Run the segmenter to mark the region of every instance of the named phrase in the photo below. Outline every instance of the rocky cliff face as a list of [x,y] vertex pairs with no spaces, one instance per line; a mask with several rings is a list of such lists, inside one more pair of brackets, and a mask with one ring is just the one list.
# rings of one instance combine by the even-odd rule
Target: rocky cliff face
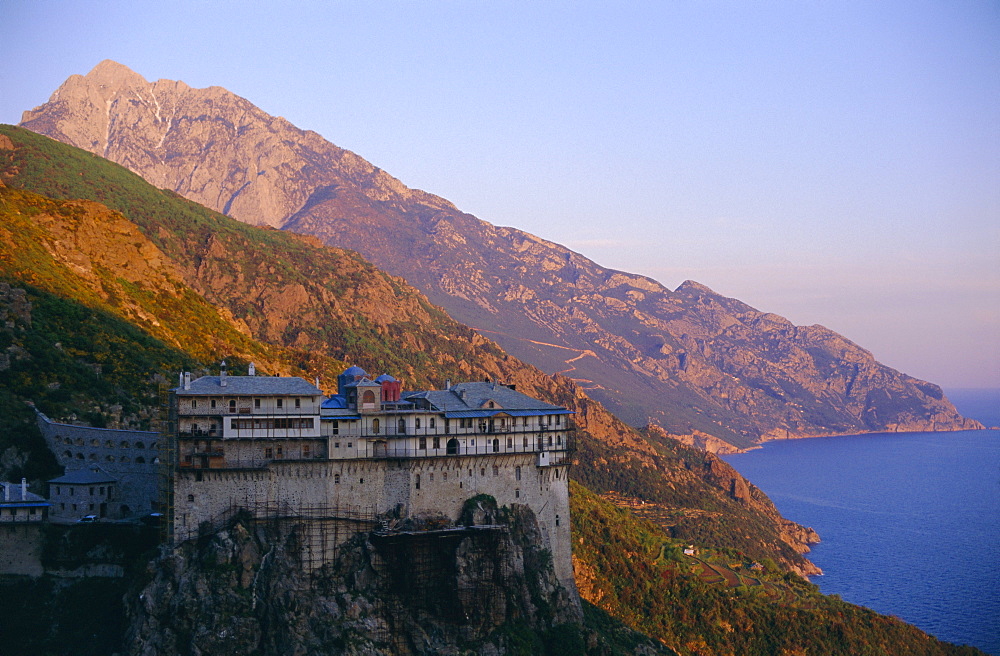
[[181,82],[162,80],[152,83],[120,64],[105,60],[86,76],[71,76],[44,106],[25,112],[21,125],[117,161],[154,183],[240,220],[315,235],[328,244],[354,249],[385,270],[403,277],[456,318],[490,336],[512,354],[547,371],[566,373],[633,426],[654,422],[689,441],[725,450],[770,438],[888,430],[946,430],[976,427],[959,415],[937,386],[919,381],[879,364],[871,354],[821,326],[800,327],[689,282],[672,292],[652,279],[603,268],[571,250],[515,229],[494,226],[462,212],[442,198],[411,189],[354,154],[268,114],[221,88],[193,89]]
[[448,533],[426,533],[426,526],[409,526],[410,531],[385,534],[360,533],[341,547],[333,560],[310,576],[299,561],[298,530],[293,526],[261,526],[243,516],[228,528],[201,540],[168,550],[150,565],[146,583],[129,598],[127,652],[137,655],[223,653],[286,654],[325,653],[350,654],[489,654],[524,653],[524,639],[537,641],[537,653],[544,653],[547,639],[567,639],[586,651],[579,598],[559,586],[541,545],[537,524],[530,510],[519,506],[501,511],[494,507],[479,510],[482,520],[502,524],[500,529]]

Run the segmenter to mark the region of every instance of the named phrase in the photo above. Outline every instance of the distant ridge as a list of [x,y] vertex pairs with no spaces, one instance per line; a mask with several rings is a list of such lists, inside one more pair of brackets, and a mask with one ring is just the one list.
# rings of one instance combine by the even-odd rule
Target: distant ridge
[[764,439],[896,430],[951,430],[980,427],[976,421],[963,418],[936,385],[915,379],[878,363],[870,352],[822,326],[797,327],[780,316],[762,312],[690,280],[672,292],[650,278],[604,268],[579,254],[519,230],[492,225],[460,211],[445,199],[408,187],[360,157],[264,111],[220,87],[193,89],[182,82],[163,80],[151,83],[121,64],[105,60],[85,76],[72,75],[44,105],[24,113],[22,126],[114,160],[154,183],[247,223],[274,226],[318,237],[327,244],[353,249],[389,273],[400,275],[459,320],[483,332],[515,356],[551,373],[562,372],[578,381],[590,394],[632,425],[654,423],[684,441],[715,450],[747,447]]

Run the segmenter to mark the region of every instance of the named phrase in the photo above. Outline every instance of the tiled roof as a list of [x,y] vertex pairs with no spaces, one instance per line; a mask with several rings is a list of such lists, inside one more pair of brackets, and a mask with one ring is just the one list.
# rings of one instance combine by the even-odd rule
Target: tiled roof
[[190,382],[190,389],[175,388],[176,394],[185,396],[196,395],[234,396],[243,395],[274,396],[315,396],[322,395],[322,391],[302,378],[294,377],[236,376],[226,376],[226,387],[221,386],[219,376],[204,376]]
[[48,481],[49,483],[66,484],[92,484],[112,482],[118,481],[115,477],[97,468],[81,469],[68,471],[62,476]]
[[[418,392],[404,393],[403,397],[408,400],[425,399],[436,409],[450,414],[474,412],[477,414],[461,414],[465,417],[488,416],[502,411],[512,415],[523,416],[546,414],[568,414],[567,409],[541,401],[500,384],[485,382],[472,382],[453,385],[447,390],[434,390]],[[489,401],[493,401],[495,407],[488,408]]]
[[[0,482],[0,503],[5,505],[14,504],[21,506],[30,506],[35,507],[40,506],[49,505],[43,497],[28,491],[22,498],[22,488],[20,483]],[[5,488],[9,488],[9,501],[7,498],[8,494]]]

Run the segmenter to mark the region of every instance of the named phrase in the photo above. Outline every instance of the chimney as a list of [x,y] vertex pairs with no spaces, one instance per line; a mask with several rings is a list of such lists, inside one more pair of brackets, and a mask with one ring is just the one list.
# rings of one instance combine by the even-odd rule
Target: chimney
[[451,381],[450,379],[446,379],[445,390],[450,390],[451,388]]
[[26,478],[22,478],[21,485],[21,500],[26,502],[27,498],[27,485]]
[[255,364],[251,362],[248,367],[248,375],[250,376],[254,376],[256,375]]
[[317,376],[315,378],[315,386],[316,388],[320,388],[320,378],[321,377]]
[[10,496],[11,488],[12,484],[8,483],[4,484],[4,491],[5,489],[4,496],[4,500],[7,501],[11,501]]
[[184,373],[179,371],[179,375],[178,388],[183,388],[184,382]]
[[183,377],[183,390],[189,390],[191,382],[190,372],[184,372]]
[[226,368],[227,366],[225,361],[223,360],[220,365],[220,387],[227,387],[227,372]]

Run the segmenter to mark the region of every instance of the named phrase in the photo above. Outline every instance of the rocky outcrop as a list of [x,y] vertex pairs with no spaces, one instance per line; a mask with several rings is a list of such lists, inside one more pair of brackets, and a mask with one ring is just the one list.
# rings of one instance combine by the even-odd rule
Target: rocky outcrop
[[166,551],[149,566],[148,580],[129,597],[126,651],[136,655],[241,653],[268,654],[504,654],[524,648],[525,633],[543,649],[546,639],[565,635],[585,645],[579,600],[559,586],[540,541],[533,514],[525,506],[499,510],[492,506],[481,519],[504,523],[491,529],[434,531],[418,526],[392,533],[360,533],[342,546],[332,561],[310,577],[298,559],[300,535],[293,526],[258,526],[246,514],[225,530]]
[[[631,425],[659,424],[674,435],[707,435],[742,449],[763,439],[893,430],[948,430],[978,427],[960,416],[937,387],[880,365],[871,354],[821,326],[800,327],[689,282],[672,292],[652,279],[604,268],[566,248],[515,229],[495,226],[463,213],[445,199],[407,187],[363,159],[260,109],[219,87],[195,89],[176,81],[149,82],[120,64],[105,60],[86,76],[71,76],[45,105],[24,113],[21,125],[119,162],[152,182],[245,222],[279,227],[316,236],[328,244],[354,249],[385,270],[403,277],[460,321],[480,330],[517,357],[548,372],[567,374]],[[700,440],[724,451],[715,440]]]

